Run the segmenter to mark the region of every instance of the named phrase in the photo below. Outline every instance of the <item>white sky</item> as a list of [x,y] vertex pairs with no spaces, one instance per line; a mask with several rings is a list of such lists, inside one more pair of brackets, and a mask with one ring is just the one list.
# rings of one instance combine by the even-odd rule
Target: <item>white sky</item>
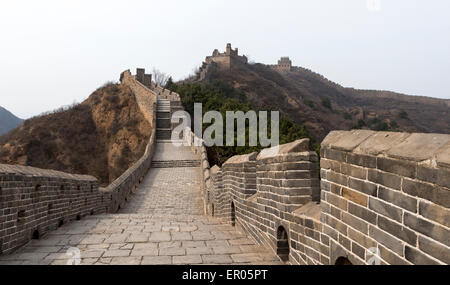
[[255,62],[275,63],[280,56],[290,56],[294,64],[311,69],[344,86],[366,89],[390,90],[415,95],[450,98],[450,0],[380,0],[381,10],[368,9],[367,0],[257,0],[192,0],[124,1],[68,0],[50,1],[0,0],[0,104],[20,117],[25,118],[65,105],[84,100],[98,87],[109,80],[117,81],[122,70],[143,67],[150,71],[155,67],[172,75],[176,79],[184,78],[216,48],[223,52],[228,41]]

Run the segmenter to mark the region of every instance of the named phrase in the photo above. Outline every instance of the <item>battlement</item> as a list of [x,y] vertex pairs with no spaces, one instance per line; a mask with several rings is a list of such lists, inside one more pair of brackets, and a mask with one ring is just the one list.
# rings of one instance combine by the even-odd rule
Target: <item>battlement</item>
[[145,74],[145,69],[141,68],[137,68],[136,71],[136,80],[144,85],[148,87],[151,87],[152,85],[152,75],[150,74]]
[[290,57],[281,57],[279,61],[278,59],[278,63],[277,65],[273,65],[272,68],[279,71],[291,71],[292,69],[292,61],[288,58]]
[[420,134],[379,132],[357,130],[353,131],[332,131],[322,143],[320,165],[316,153],[309,150],[307,139],[280,146],[278,153],[267,149],[259,153],[231,157],[221,168],[213,167],[209,173],[205,193],[206,207],[209,213],[243,229],[259,243],[267,246],[283,260],[292,264],[394,264],[449,264],[450,248],[450,223],[450,136],[442,134]]
[[226,47],[226,51],[224,53],[220,53],[217,49],[214,50],[212,56],[207,56],[205,60],[205,64],[203,65],[208,65],[212,63],[216,63],[220,69],[227,70],[231,69],[232,66],[234,62],[248,63],[248,60],[246,56],[240,56],[238,53],[238,48],[232,49],[232,47],[230,43],[228,43]]

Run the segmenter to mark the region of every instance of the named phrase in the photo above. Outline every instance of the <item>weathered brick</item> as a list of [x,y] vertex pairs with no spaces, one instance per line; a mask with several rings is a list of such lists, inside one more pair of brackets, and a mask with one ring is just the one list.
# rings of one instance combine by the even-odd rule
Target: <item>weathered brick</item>
[[428,219],[432,220],[445,226],[450,228],[450,209],[439,206],[428,202],[422,201],[420,201],[419,206],[419,214],[424,217]]
[[445,187],[450,191],[450,169],[446,169],[443,168],[439,169],[437,183],[439,185]]
[[342,186],[332,183],[330,186],[330,192],[332,192],[332,193],[337,195],[341,195],[341,192]]
[[386,203],[382,201],[372,197],[370,197],[369,202],[369,209],[373,210],[379,214],[383,215],[399,222],[403,221],[402,220],[402,213],[401,209]]
[[418,179],[423,181],[432,183],[437,184],[438,176],[438,172],[439,172],[437,168],[432,168],[427,166],[419,165],[417,171],[417,177]]
[[400,190],[401,184],[401,177],[397,175],[372,169],[369,169],[368,176],[368,180],[385,186],[391,188],[398,190]]
[[326,191],[329,192],[330,190],[330,184],[329,182],[322,179],[320,183],[321,183],[321,189],[322,191]]
[[330,214],[336,218],[340,220],[341,219],[341,215],[342,211],[339,209],[333,206],[331,206],[330,209]]
[[368,205],[368,197],[365,195],[358,192],[352,190],[348,188],[343,187],[342,190],[342,196],[347,199],[355,203],[365,207]]
[[405,258],[412,263],[416,265],[436,265],[440,263],[436,261],[425,254],[416,249],[406,245],[405,250]]
[[339,184],[343,186],[347,186],[348,184],[348,177],[339,173],[337,173],[333,171],[331,171],[328,175],[328,180],[335,183]]
[[383,230],[395,236],[396,237],[401,239],[411,245],[416,246],[417,242],[417,234],[413,231],[407,228],[402,225],[392,221],[382,216],[378,216],[378,226]]
[[366,249],[354,242],[353,241],[351,245],[352,251],[353,253],[359,257],[364,260],[365,258]]
[[[331,216],[327,215],[322,215],[324,218],[324,222],[332,228],[345,235],[347,234],[347,225],[346,225],[339,220]],[[336,238],[337,240],[337,235]]]
[[320,167],[323,169],[331,169],[331,160],[324,158],[323,157],[320,161]]
[[341,209],[346,211],[347,209],[347,204],[348,204],[346,200],[345,199],[341,197],[331,193],[327,193],[327,201],[331,204]]
[[416,178],[417,167],[417,163],[409,161],[404,160],[400,160],[382,157],[378,157],[377,160],[377,168],[386,172],[394,173],[395,174],[412,178]]
[[349,203],[348,206],[348,212],[364,220],[370,222],[368,223],[376,224],[376,220],[377,216],[373,211],[371,211],[366,208],[362,207],[359,205],[353,203]]
[[402,187],[402,191],[411,195],[426,199],[437,204],[445,207],[450,209],[450,191],[446,190],[443,188],[432,184],[420,182],[412,180],[405,178]]
[[345,162],[346,160],[347,153],[342,151],[325,148],[324,151],[324,156],[325,158],[337,161]]
[[379,245],[378,248],[379,249],[381,258],[389,264],[392,265],[410,265],[411,263],[407,261],[404,257],[401,257],[396,254],[383,246]]
[[443,245],[432,240],[421,236],[419,236],[419,246],[420,250],[441,261],[448,265],[449,263],[450,265],[450,249],[447,247],[443,246]]
[[341,234],[339,234],[339,240],[338,240],[341,245],[345,248],[350,251],[351,249],[351,241],[345,236]]
[[327,225],[324,225],[323,229],[324,233],[325,234],[331,238],[335,240],[339,239],[338,238],[338,234],[336,230],[334,228]]
[[341,173],[346,175],[349,176],[361,179],[366,179],[367,177],[367,169],[366,169],[362,167],[344,163],[341,166]]
[[359,244],[366,248],[376,247],[376,242],[367,235],[360,232],[349,227],[348,230],[348,236],[351,240],[355,241]]
[[379,243],[382,244],[400,256],[403,256],[404,247],[403,245],[404,243],[399,239],[392,235],[381,230],[375,226],[370,226],[369,229],[369,236],[375,240]]
[[380,186],[378,190],[378,196],[379,198],[388,202],[396,205],[402,208],[411,212],[416,213],[417,211],[417,205],[418,203],[416,198],[413,198],[404,194],[404,193],[386,188],[382,186]]
[[404,224],[410,228],[420,233],[444,244],[450,247],[450,231],[442,226],[440,226],[425,220],[417,216],[405,212],[404,220]]
[[350,227],[351,227],[363,233],[367,234],[368,230],[368,223],[365,221],[355,217],[350,214],[346,212],[343,212],[342,215],[342,221]]
[[347,163],[358,165],[363,167],[372,168],[376,168],[376,157],[363,155],[351,153],[348,153],[347,156]]
[[354,189],[371,196],[376,196],[377,194],[377,185],[373,183],[361,180],[355,179],[351,177],[349,177],[349,181],[348,182],[349,188],[350,188]]

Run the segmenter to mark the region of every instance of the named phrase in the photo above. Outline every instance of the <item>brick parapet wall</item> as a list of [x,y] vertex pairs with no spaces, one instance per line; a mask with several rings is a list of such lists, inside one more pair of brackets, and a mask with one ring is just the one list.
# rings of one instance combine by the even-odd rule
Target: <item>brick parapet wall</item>
[[106,212],[107,197],[98,191],[98,182],[96,178],[84,175],[74,175],[55,171],[15,165],[0,165],[0,253],[8,253],[24,244],[34,237],[34,239],[49,231],[54,229],[63,224],[90,214]]
[[[213,184],[210,203],[214,205],[214,214],[229,221],[233,219],[258,242],[269,246],[279,253],[280,238],[279,233],[280,225],[286,230],[289,238],[289,263],[294,264],[334,264],[346,260],[354,264],[371,264],[378,261],[382,264],[450,264],[449,202],[450,198],[450,135],[394,133],[358,130],[347,132],[331,132],[322,144],[320,167],[321,181],[318,180],[318,160],[316,154],[305,149],[306,141],[282,146],[276,155],[271,155],[271,149],[263,150],[258,156],[254,154],[234,157],[225,163],[222,168],[214,170],[211,180]],[[247,174],[256,171],[256,193],[251,194],[254,178]],[[236,209],[231,209],[231,202]]]
[[[99,189],[98,180],[91,176],[70,174],[51,170],[47,170],[24,166],[12,165],[0,165],[0,254],[10,253],[29,241],[57,228],[61,225],[88,215],[109,212],[115,212],[123,206],[129,196],[141,181],[150,168],[155,146],[155,131],[153,127],[152,134],[143,156],[118,178],[107,187]],[[146,119],[155,127],[156,94],[145,86],[135,80],[129,71],[125,71],[121,76],[122,84],[129,85],[136,97],[137,102]]]
[[348,132],[331,132],[322,144],[321,156],[322,222],[330,227],[330,233],[336,248],[346,253],[354,263],[363,263],[373,256],[366,249],[378,248],[383,262],[389,264],[450,264],[450,234],[449,227],[450,213],[449,209],[450,203],[450,135],[376,132],[359,130]]
[[[215,209],[215,215],[220,216],[233,224],[233,220],[249,234],[258,244],[264,244],[279,253],[278,245],[280,241],[278,230],[284,227],[290,238],[289,242],[295,247],[300,243],[298,230],[302,218],[295,211],[306,205],[316,205],[319,198],[318,158],[316,153],[309,150],[309,140],[305,139],[274,148],[264,150],[260,153],[255,153],[232,157],[221,168],[212,172],[213,190],[218,193],[211,193],[214,198],[210,201]],[[290,263],[296,264],[299,258],[295,250],[291,250],[289,254]]]

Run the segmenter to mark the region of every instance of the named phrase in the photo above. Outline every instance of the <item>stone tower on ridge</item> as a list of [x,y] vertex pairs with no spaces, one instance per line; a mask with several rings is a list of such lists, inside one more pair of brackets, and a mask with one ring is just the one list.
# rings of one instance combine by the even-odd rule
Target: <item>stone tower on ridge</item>
[[281,57],[277,65],[272,66],[275,70],[282,71],[291,71],[292,69],[292,61],[288,58],[290,57]]
[[220,69],[224,70],[228,70],[232,68],[233,63],[239,62],[247,64],[248,60],[246,56],[241,56],[238,54],[238,50],[236,47],[233,51],[231,44],[232,43],[228,43],[226,47],[226,51],[224,53],[220,53],[217,49],[214,50],[212,56],[207,56],[204,63],[204,66],[207,65],[211,64],[212,62],[216,63],[219,68]]

